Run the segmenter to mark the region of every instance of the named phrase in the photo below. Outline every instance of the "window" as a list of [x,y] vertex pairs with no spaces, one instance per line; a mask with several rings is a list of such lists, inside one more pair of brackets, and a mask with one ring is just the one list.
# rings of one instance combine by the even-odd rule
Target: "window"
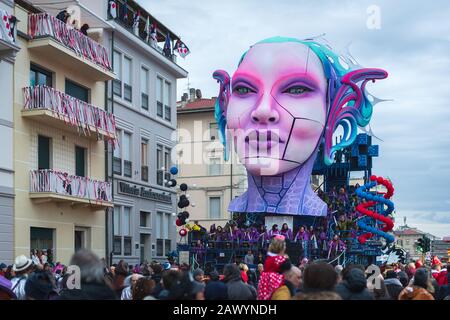
[[164,252],[164,240],[162,239],[157,239],[157,248],[156,252],[157,256],[163,256]]
[[162,95],[163,89],[163,79],[157,76],[156,98],[157,104],[157,116],[162,118],[163,116],[163,93]]
[[155,231],[156,229],[157,249],[157,256],[162,256],[166,255],[170,252],[171,246],[171,241],[169,237],[170,235],[170,230],[171,222],[170,224],[171,214],[162,212],[157,212],[156,226]]
[[144,139],[142,139],[141,144],[141,180],[144,181],[148,182],[148,141]]
[[38,138],[38,168],[39,170],[46,169],[50,169],[51,167],[51,138],[39,135]]
[[124,207],[123,211],[122,228],[122,234],[125,236],[130,236],[131,234],[130,225],[131,225],[130,221],[131,217],[131,208],[127,207]]
[[86,149],[82,147],[76,146],[75,147],[75,173],[77,176],[84,177],[86,176]]
[[142,67],[141,70],[141,105],[142,109],[147,110],[148,110],[149,98],[149,72],[146,68]]
[[129,256],[132,255],[132,238],[130,237],[124,237],[124,254],[125,256]]
[[51,87],[52,87],[52,73],[35,65],[31,64],[30,69],[30,86],[45,85]]
[[130,102],[132,101],[132,80],[131,82],[132,76],[132,63],[130,58],[126,57],[124,57],[124,68],[123,72],[124,92],[124,99]]
[[212,141],[216,140],[218,133],[218,127],[217,123],[210,123],[209,126],[210,134],[210,138]]
[[208,173],[210,175],[221,175],[222,173],[222,166],[220,158],[209,158]]
[[70,80],[66,79],[65,82],[65,93],[71,96],[87,103],[89,102],[89,90],[86,88],[75,83]]
[[157,162],[156,160],[157,166],[156,165],[157,171],[157,184],[162,186],[163,184],[163,170],[161,169],[163,165],[163,146],[161,145],[157,145]]
[[120,97],[122,97],[122,56],[120,52],[114,51],[113,59],[114,61],[113,69],[117,76],[115,80],[114,78],[113,85],[113,91],[114,95],[116,95]]
[[114,235],[117,236],[121,235],[120,226],[120,207],[115,206],[113,212],[113,222],[114,226],[113,227]]
[[123,144],[122,148],[124,163],[124,176],[128,177],[132,177],[132,171],[131,150],[131,134],[124,132],[123,137]]
[[149,212],[141,211],[140,214],[140,226],[142,227],[146,227],[146,228],[150,227],[150,214]]
[[169,239],[165,239],[165,244],[164,242],[165,250],[165,256],[169,255],[171,248],[171,240]]
[[171,109],[170,98],[171,86],[169,82],[165,81],[164,84],[164,97],[163,95],[164,103],[164,113],[165,113],[164,117],[167,121],[171,121]]
[[121,149],[122,145],[121,144],[122,140],[122,136],[121,135],[122,131],[117,129],[116,134],[118,142],[116,146],[115,146],[113,158],[113,170],[114,174],[122,175],[122,162]]
[[209,200],[209,217],[212,219],[220,219],[221,215],[221,208],[220,204],[221,200],[220,197],[210,197]]

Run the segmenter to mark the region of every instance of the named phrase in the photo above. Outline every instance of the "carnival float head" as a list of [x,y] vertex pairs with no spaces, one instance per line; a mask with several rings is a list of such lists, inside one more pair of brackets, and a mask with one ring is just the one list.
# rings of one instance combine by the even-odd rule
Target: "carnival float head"
[[[213,76],[220,84],[220,90],[215,107],[215,115],[219,128],[220,139],[225,146],[225,156],[227,160],[232,140],[239,159],[253,176],[270,176],[282,174],[315,159],[319,147],[323,142],[323,156],[325,164],[331,165],[334,152],[350,145],[356,138],[358,127],[366,127],[371,119],[373,106],[378,100],[365,91],[367,82],[387,78],[387,72],[381,69],[360,67],[350,55],[337,55],[328,45],[312,39],[301,40],[293,38],[273,37],[257,43],[241,56],[237,69],[231,78],[224,70],[216,70]],[[342,139],[333,145],[333,135],[340,125],[342,129]]]

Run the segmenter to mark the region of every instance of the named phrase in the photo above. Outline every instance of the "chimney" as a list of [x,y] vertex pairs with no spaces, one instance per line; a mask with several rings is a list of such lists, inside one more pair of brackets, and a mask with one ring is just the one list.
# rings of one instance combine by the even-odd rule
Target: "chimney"
[[195,88],[190,88],[189,92],[190,98],[189,96],[189,101],[191,102],[195,101]]
[[182,103],[183,102],[187,102],[188,98],[188,94],[186,93],[184,93],[181,98]]

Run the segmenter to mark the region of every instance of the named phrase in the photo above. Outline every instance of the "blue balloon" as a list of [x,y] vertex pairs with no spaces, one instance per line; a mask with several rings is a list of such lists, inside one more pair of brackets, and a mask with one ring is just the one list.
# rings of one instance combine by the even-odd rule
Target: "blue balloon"
[[176,175],[178,172],[178,168],[174,166],[175,167],[171,167],[170,169],[170,173],[174,175]]

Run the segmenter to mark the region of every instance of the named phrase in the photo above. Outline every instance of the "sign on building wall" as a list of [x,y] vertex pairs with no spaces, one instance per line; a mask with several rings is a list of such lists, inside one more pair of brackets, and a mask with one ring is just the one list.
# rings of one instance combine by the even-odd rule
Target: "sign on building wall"
[[179,251],[179,263],[180,265],[184,264],[188,264],[189,266],[189,251]]
[[275,224],[277,224],[279,229],[280,230],[283,224],[286,223],[287,223],[289,228],[292,230],[293,230],[293,216],[266,216],[265,219],[265,224],[268,230]]
[[150,188],[147,188],[143,186],[131,185],[130,183],[119,181],[118,184],[118,194],[124,194],[130,196],[138,197],[146,199],[151,200],[167,203],[172,204],[172,199],[171,194],[160,193],[154,191]]

